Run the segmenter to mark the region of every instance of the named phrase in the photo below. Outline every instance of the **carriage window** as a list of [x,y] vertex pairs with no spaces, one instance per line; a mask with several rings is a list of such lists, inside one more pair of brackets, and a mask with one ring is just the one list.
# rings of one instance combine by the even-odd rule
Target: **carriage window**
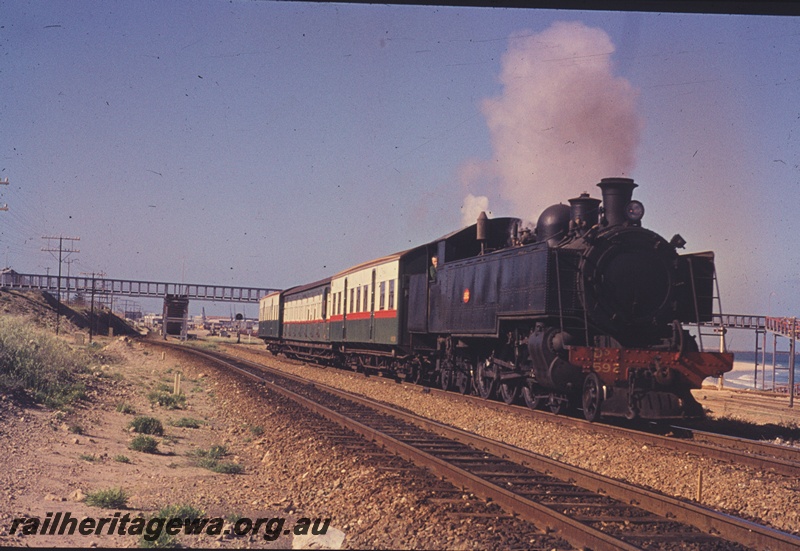
[[350,292],[349,313],[351,313],[355,310],[353,310],[354,300],[354,295],[355,289],[351,287]]
[[385,307],[385,289],[386,283],[387,282],[384,281],[380,282],[380,288],[379,309],[384,311]]
[[390,280],[389,283],[388,306],[387,308],[390,310],[394,309],[394,298],[395,284],[395,280]]
[[369,311],[368,302],[368,293],[369,285],[365,285],[364,287],[363,298],[364,311]]
[[356,306],[355,311],[360,313],[361,309],[361,286],[358,286],[356,290]]

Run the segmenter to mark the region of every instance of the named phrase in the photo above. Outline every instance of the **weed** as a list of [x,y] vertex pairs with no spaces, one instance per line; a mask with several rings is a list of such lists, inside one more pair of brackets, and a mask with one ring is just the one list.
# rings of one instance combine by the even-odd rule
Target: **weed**
[[195,463],[197,466],[211,470],[218,473],[227,474],[238,474],[244,471],[242,465],[229,461],[219,461],[229,453],[226,447],[222,445],[215,445],[207,450],[201,449],[192,450],[188,455],[196,458]]
[[[202,510],[189,505],[170,505],[163,508],[149,518],[148,522],[155,518],[169,519],[170,518],[180,518],[186,520],[194,520],[200,518],[206,513]],[[156,539],[151,535],[143,534],[139,541],[139,548],[158,548],[177,547],[177,542],[174,536],[167,534],[166,530],[162,530]]]
[[145,453],[156,454],[157,452],[158,441],[150,436],[140,435],[134,438],[129,445],[130,450],[139,451]]
[[224,461],[222,462],[218,462],[214,465],[208,468],[214,472],[224,474],[238,474],[243,473],[244,469],[242,465],[229,461]]
[[153,417],[143,416],[138,416],[132,420],[129,426],[133,428],[134,432],[153,435],[164,435],[164,430],[161,421]]
[[239,520],[245,516],[237,512],[233,512],[231,513],[230,513],[224,517],[226,521],[232,524],[234,524]]
[[155,390],[148,394],[148,399],[153,403],[157,403],[161,406],[167,409],[181,409],[185,404],[186,400],[184,394],[174,395],[161,391]]
[[114,457],[114,460],[121,463],[131,463],[131,460],[126,456],[121,454]]
[[93,454],[81,454],[78,458],[89,462],[93,462],[98,460],[98,457]]
[[81,435],[83,435],[84,431],[81,425],[74,423],[70,425],[69,425],[68,429],[70,433]]
[[172,420],[171,425],[176,427],[191,428],[198,428],[202,425],[202,421],[196,419],[184,417],[177,420]]
[[27,392],[35,399],[49,407],[60,408],[85,397],[85,385],[78,380],[79,376],[86,371],[87,359],[85,355],[74,351],[64,342],[47,333],[33,324],[10,317],[5,317],[0,320],[0,389],[10,393]]
[[88,494],[85,501],[87,505],[110,509],[120,509],[126,507],[128,497],[126,493],[123,489],[118,487],[105,490],[99,490]]
[[116,411],[125,414],[136,414],[135,408],[132,406],[126,403],[122,402],[123,403],[119,403],[116,407]]
[[251,433],[255,436],[260,436],[264,434],[264,431],[263,427],[259,426],[251,426],[249,429]]
[[213,445],[208,450],[200,449],[200,448],[190,451],[187,455],[199,458],[208,458],[214,460],[216,460],[228,455],[228,449],[223,445]]

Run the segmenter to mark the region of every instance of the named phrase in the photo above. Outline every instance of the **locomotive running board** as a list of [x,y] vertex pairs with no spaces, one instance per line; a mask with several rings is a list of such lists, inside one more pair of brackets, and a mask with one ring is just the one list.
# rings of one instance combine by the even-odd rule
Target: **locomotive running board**
[[595,372],[604,384],[612,385],[619,380],[627,380],[629,369],[649,369],[666,373],[670,368],[681,374],[689,383],[692,388],[701,388],[703,380],[708,377],[719,377],[733,369],[733,354],[717,352],[685,352],[595,347],[573,346],[569,348],[569,362],[583,369],[584,373]]

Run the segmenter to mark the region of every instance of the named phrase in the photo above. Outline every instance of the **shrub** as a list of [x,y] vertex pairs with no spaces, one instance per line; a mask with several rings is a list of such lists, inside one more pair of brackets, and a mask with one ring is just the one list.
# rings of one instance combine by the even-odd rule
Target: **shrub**
[[[163,508],[153,515],[148,518],[148,520],[155,518],[178,518],[194,520],[201,517],[205,514],[204,511],[189,505],[171,505]],[[139,543],[139,548],[164,548],[177,546],[176,538],[174,536],[167,534],[166,530],[162,530],[156,540],[144,533],[140,538]]]
[[91,506],[100,507],[110,509],[120,509],[126,507],[128,497],[125,491],[121,488],[114,488],[106,490],[101,490],[87,494],[85,502]]
[[168,409],[181,409],[185,404],[185,396],[181,394],[177,395],[173,395],[162,391],[155,390],[148,393],[148,398],[150,401]]
[[121,454],[114,457],[114,460],[121,463],[131,463],[130,459],[126,456]]
[[264,431],[263,427],[259,426],[251,426],[249,430],[255,436],[259,436],[263,435]]
[[130,424],[134,431],[142,434],[159,435],[163,435],[164,431],[161,421],[153,417],[143,416],[138,416],[133,419]]
[[208,468],[214,472],[224,474],[239,474],[244,471],[244,467],[240,464],[230,461],[224,461],[222,462],[216,462],[216,464]]
[[221,461],[208,457],[202,457],[196,461],[197,466],[210,470],[217,473],[226,474],[239,474],[244,471],[244,467],[237,463],[230,461]]
[[77,378],[86,371],[87,360],[85,356],[74,351],[65,343],[32,324],[9,317],[0,319],[0,389],[9,392],[27,391],[38,401],[49,407],[61,407],[85,397],[85,386]]
[[183,417],[177,420],[171,422],[172,426],[178,427],[189,428],[198,428],[202,425],[202,421],[196,419]]
[[222,445],[215,445],[207,450],[201,449],[194,450],[188,454],[197,458],[195,462],[197,466],[211,470],[218,473],[227,474],[240,474],[244,469],[242,465],[229,461],[219,462],[220,459],[228,455],[228,451],[226,447]]
[[140,435],[134,438],[130,443],[129,448],[135,451],[139,451],[145,453],[155,454],[157,451],[158,441],[150,436]]
[[193,456],[199,458],[206,458],[216,460],[228,455],[228,449],[223,445],[213,445],[207,450],[202,449],[198,448],[189,452],[188,455]]
[[228,449],[223,445],[214,445],[209,448],[209,451],[199,450],[199,452],[203,452],[202,455],[211,459],[218,459],[228,455]]
[[119,403],[116,408],[116,411],[125,414],[135,414],[136,412],[134,407],[128,404],[123,402],[124,403]]

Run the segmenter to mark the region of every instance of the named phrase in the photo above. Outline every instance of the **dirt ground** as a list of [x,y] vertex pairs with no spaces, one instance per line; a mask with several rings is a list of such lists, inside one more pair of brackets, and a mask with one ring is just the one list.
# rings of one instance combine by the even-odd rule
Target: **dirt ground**
[[[163,352],[124,337],[102,339],[111,361],[95,371],[90,382],[89,401],[66,413],[31,405],[17,405],[7,396],[0,396],[0,489],[0,546],[135,547],[140,543],[137,536],[102,533],[98,535],[33,535],[9,534],[13,518],[38,516],[44,519],[48,513],[69,512],[73,518],[112,516],[115,511],[128,512],[132,519],[170,505],[190,505],[204,511],[207,517],[292,517],[291,499],[263,492],[253,468],[268,450],[267,426],[254,425],[230,415],[230,395],[225,381],[169,352]],[[166,434],[158,437],[158,454],[149,454],[131,450],[128,446],[134,435],[129,426],[135,415],[146,415],[161,419]],[[198,466],[188,452],[198,449],[207,450],[216,445],[226,446],[231,453],[225,459],[245,466],[245,474],[219,474]],[[172,388],[177,372],[182,373],[181,389],[187,398],[185,408],[172,410],[152,404],[146,396],[151,390]],[[122,487],[129,496],[125,508],[101,509],[85,504],[86,493]],[[193,547],[238,547],[250,545],[253,539],[203,535],[185,536],[184,544]],[[171,425],[183,417],[200,421],[200,428],[181,428]],[[283,536],[271,546],[291,547],[292,541]],[[116,411],[121,403],[135,410],[135,414]]]
[[717,389],[713,387],[704,387],[703,389],[693,391],[694,396],[707,411],[708,416],[713,419],[730,418],[762,425],[772,424],[800,428],[800,399],[796,398],[791,408],[788,395],[778,395],[770,393],[743,390]]

